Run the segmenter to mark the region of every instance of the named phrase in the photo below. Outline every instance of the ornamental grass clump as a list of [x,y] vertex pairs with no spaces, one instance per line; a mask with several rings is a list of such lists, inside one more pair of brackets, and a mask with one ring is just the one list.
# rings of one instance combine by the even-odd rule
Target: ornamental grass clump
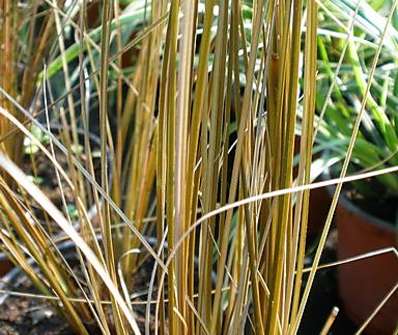
[[[0,179],[0,247],[27,276],[41,295],[47,297],[77,334],[131,334],[297,334],[326,240],[342,181],[338,179],[338,188],[312,264],[308,269],[305,261],[310,187],[310,183],[317,103],[318,49],[322,47],[317,36],[319,9],[316,1],[214,1],[143,0],[105,1],[2,1],[1,56],[8,55],[1,68],[0,107],[2,143],[0,162],[2,173]],[[47,182],[37,172],[36,163],[44,158],[54,182],[56,206],[46,189]],[[350,160],[366,102],[364,98],[346,153],[346,163]],[[38,148],[28,153],[3,139],[11,130],[14,135],[11,139]],[[73,261],[67,260],[60,243],[66,240],[74,245]],[[138,290],[139,270],[148,261],[144,291]],[[295,137],[298,129],[300,133],[298,168],[294,170]],[[144,299],[144,309],[137,307],[136,297]],[[385,37],[384,32],[376,43],[379,49]],[[100,139],[95,146],[89,139],[94,135]],[[364,84],[363,96],[368,98],[368,87]]]

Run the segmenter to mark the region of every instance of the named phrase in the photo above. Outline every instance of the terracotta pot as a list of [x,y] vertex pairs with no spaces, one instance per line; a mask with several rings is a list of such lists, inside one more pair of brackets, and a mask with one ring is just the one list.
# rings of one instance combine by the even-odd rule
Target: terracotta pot
[[[386,254],[339,266],[338,273],[339,292],[344,305],[345,312],[354,322],[360,325],[364,322],[398,281],[398,259],[392,254]],[[387,247],[397,247],[397,233],[392,225],[367,214],[346,199],[342,197],[336,210],[335,217],[338,229],[338,258],[342,259]],[[366,328],[365,333],[370,335],[391,335],[398,323],[398,292],[395,293]]]
[[[321,233],[324,226],[331,203],[331,199],[329,193],[326,188],[318,188],[310,190],[310,197],[308,217],[308,235],[317,235]],[[294,156],[299,155],[300,151],[300,136],[296,134],[294,145]],[[296,166],[293,171],[294,178],[296,178],[298,173],[298,166]],[[322,180],[323,177],[321,175],[316,181]],[[320,156],[320,154],[313,156],[316,158]]]
[[10,261],[4,253],[0,253],[0,278],[6,274],[6,273],[10,271],[10,270],[13,266],[12,262]]
[[310,193],[309,209],[308,218],[308,234],[313,235],[319,234],[322,232],[327,216],[331,203],[331,199],[328,192],[326,188],[317,188],[311,190]]

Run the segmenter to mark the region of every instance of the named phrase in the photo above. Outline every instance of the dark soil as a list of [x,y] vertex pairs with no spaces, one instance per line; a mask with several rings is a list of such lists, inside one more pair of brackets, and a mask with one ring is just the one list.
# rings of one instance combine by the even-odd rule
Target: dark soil
[[[56,314],[54,308],[47,302],[40,299],[36,299],[25,297],[9,296],[0,306],[0,335],[70,335],[74,334],[70,327],[65,323],[64,319]],[[32,289],[27,281],[17,289],[20,291],[27,292],[32,291]]]
[[[56,310],[52,304],[48,301],[39,297],[35,298],[23,296],[9,295],[5,296],[0,293],[0,335],[74,335],[75,333],[62,317],[58,315]],[[133,307],[138,325],[144,334],[145,329],[146,293],[148,289],[151,273],[152,265],[148,258],[139,268],[134,275],[134,291],[138,294],[133,299]],[[27,278],[22,280],[16,285],[7,285],[7,289],[17,292],[37,294],[38,293]],[[95,328],[88,326],[89,333],[93,335],[102,333]],[[73,266],[75,273],[79,271],[78,267]],[[156,298],[156,288],[152,296]],[[151,328],[151,334],[155,329]],[[152,314],[150,319],[154,320]],[[111,315],[110,309],[108,314]],[[150,325],[154,325],[153,321]]]

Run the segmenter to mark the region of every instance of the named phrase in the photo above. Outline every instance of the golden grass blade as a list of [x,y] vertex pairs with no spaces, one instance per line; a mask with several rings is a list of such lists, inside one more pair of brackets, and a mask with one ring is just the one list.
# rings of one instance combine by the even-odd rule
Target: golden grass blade
[[[299,170],[297,180],[298,184],[308,184],[311,180],[312,150],[314,134],[314,126],[316,91],[317,46],[317,6],[315,1],[308,1],[307,26],[304,55],[306,64],[304,70],[304,99],[301,141],[300,146],[300,157]],[[294,237],[293,256],[289,256],[295,260],[291,263],[293,267],[290,272],[291,280],[294,280],[294,286],[288,288],[293,289],[291,298],[289,297],[287,310],[290,311],[290,306],[292,306],[291,319],[294,320],[296,315],[300,296],[302,281],[302,276],[301,271],[304,266],[304,261],[306,248],[306,244],[310,191],[306,190],[297,194],[294,225],[293,230],[296,230]],[[285,332],[288,330],[287,319],[285,322]],[[294,277],[295,268],[299,269]],[[287,284],[292,285],[293,281]]]
[[333,307],[333,308],[320,333],[320,335],[328,335],[329,333],[329,331],[333,324],[339,312],[339,308],[337,307]]
[[[191,77],[192,71],[192,59],[194,43],[195,19],[195,1],[189,0],[183,0],[180,5],[182,10],[181,34],[182,34],[179,54],[180,64],[178,74],[178,82],[177,89],[178,91],[175,123],[175,170],[174,191],[175,211],[174,222],[175,228],[174,239],[176,242],[187,228],[186,199],[187,165],[186,167],[188,142],[188,122],[191,103],[192,81]],[[187,284],[188,249],[188,245],[184,245],[176,258],[176,275],[178,303],[177,307],[186,323],[188,321],[188,308],[185,301],[187,293]],[[188,324],[181,334],[188,334]]]
[[[354,262],[359,261],[366,259],[375,257],[389,253],[393,253],[396,257],[398,260],[398,251],[397,249],[393,247],[389,247],[361,254],[360,255],[351,257],[337,261],[325,264],[322,264],[317,267],[317,270],[319,270],[337,266]],[[312,265],[311,267],[305,268],[301,271],[304,273],[309,273],[312,269]]]

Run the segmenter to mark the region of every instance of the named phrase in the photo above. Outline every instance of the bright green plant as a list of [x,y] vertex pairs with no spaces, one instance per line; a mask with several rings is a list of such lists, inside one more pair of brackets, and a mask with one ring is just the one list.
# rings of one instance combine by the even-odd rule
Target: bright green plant
[[[352,120],[356,118],[369,81],[369,65],[379,49],[377,47],[386,19],[382,14],[391,12],[394,5],[392,1],[367,3],[363,1],[357,6],[355,1],[345,1],[335,0],[323,4],[332,15],[324,17],[321,25],[326,34],[318,37],[320,76],[317,97],[317,108],[323,120],[320,125],[317,141],[324,147],[328,147],[327,154],[341,158],[345,155],[352,131]],[[390,167],[398,164],[398,120],[396,112],[398,104],[398,73],[397,66],[398,24],[397,15],[393,14],[392,20],[384,40],[380,56],[376,67],[360,129],[353,152],[351,172]],[[363,182],[356,183],[355,187],[366,197],[380,199],[380,192],[384,198],[396,198],[398,194],[398,176],[391,174],[377,177],[380,187],[375,187]],[[357,14],[353,22],[352,15],[356,12]],[[337,32],[329,35],[327,31]],[[351,26],[350,32],[345,26]]]

